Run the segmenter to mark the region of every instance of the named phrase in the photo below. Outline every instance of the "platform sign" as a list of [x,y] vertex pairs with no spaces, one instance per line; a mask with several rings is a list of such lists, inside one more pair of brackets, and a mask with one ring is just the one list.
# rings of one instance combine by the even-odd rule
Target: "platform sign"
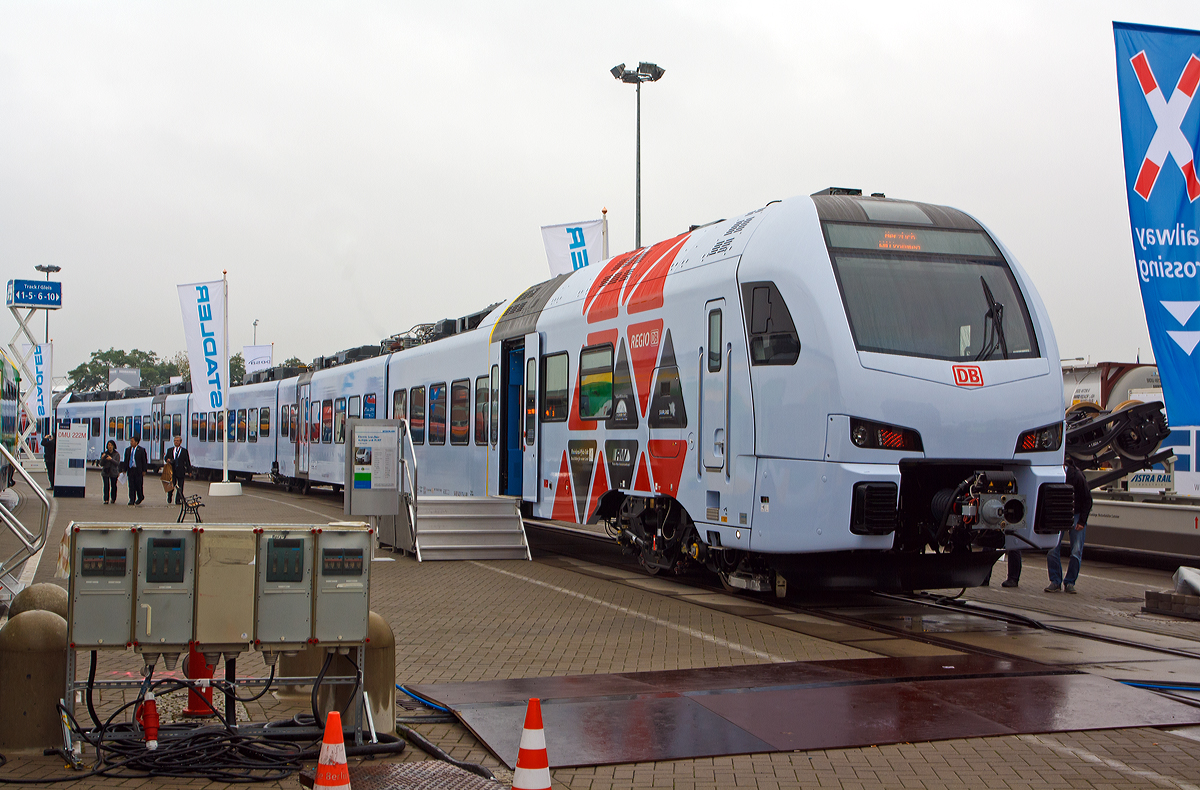
[[1200,82],[1200,31],[1114,23],[1124,160],[1136,268],[1150,337],[1161,377],[1166,404],[1173,423],[1184,425],[1200,424],[1200,302],[1200,179],[1196,174],[1195,153],[1200,136],[1200,102],[1192,102]]
[[26,280],[14,279],[8,281],[6,305],[9,307],[55,309],[61,308],[61,283],[56,281]]
[[85,496],[86,476],[86,464],[88,433],[88,423],[76,423],[66,427],[58,427],[56,435],[56,445],[54,491],[55,497],[81,497]]

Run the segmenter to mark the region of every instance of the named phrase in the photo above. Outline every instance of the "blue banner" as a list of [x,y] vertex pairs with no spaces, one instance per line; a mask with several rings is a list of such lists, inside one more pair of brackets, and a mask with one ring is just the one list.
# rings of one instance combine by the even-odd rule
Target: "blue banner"
[[1118,84],[1127,193],[1137,270],[1150,337],[1161,377],[1169,420],[1174,425],[1200,425],[1200,295],[1200,187],[1194,157],[1200,132],[1200,101],[1192,102],[1200,82],[1200,32],[1114,22]]

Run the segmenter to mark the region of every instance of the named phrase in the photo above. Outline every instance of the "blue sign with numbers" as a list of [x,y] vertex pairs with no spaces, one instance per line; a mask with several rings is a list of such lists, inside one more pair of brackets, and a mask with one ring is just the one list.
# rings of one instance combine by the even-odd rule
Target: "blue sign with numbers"
[[7,307],[57,309],[61,308],[61,283],[52,281],[24,280],[15,280],[8,280],[7,299],[6,303]]

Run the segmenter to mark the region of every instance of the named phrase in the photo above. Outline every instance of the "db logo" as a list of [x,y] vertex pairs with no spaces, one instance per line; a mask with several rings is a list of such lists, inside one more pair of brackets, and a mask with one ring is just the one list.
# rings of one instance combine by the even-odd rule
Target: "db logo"
[[956,386],[975,387],[983,386],[984,384],[980,367],[975,365],[953,365],[953,375]]

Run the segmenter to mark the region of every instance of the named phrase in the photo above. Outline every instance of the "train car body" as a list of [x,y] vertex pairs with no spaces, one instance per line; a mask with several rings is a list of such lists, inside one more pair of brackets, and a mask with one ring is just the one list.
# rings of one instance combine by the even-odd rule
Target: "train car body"
[[311,483],[326,484],[340,488],[344,483],[344,466],[346,439],[346,421],[351,418],[381,419],[386,416],[381,404],[387,395],[387,356],[381,356],[314,372],[306,385],[308,392],[309,430],[305,439],[303,451],[307,456],[307,480]]

